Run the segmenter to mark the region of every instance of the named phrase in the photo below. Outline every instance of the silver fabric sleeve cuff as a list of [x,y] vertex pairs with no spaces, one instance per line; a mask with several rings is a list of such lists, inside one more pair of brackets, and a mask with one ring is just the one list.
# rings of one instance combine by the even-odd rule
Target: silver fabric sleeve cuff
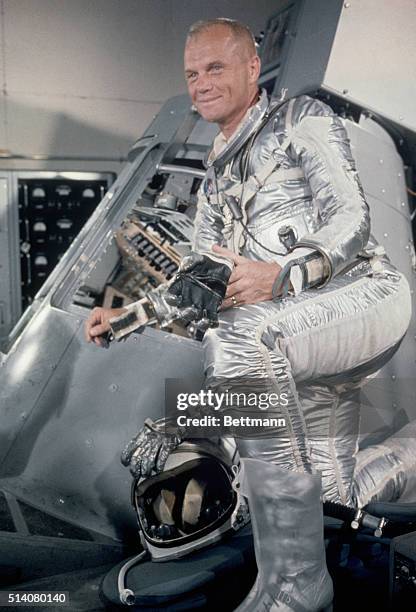
[[284,266],[274,282],[272,289],[272,299],[276,300],[289,295],[296,295],[302,291],[314,287],[324,285],[330,271],[327,263],[324,257],[318,252],[311,252],[310,254],[291,260]]
[[306,289],[323,285],[326,281],[330,274],[330,268],[325,258],[319,252],[315,252],[310,255],[298,264],[296,264],[291,268],[290,279],[295,296],[301,291]]
[[113,338],[118,341],[125,337],[134,331],[148,324],[152,318],[152,309],[149,303],[145,298],[129,305],[125,309],[127,311],[118,316],[112,317],[109,321]]

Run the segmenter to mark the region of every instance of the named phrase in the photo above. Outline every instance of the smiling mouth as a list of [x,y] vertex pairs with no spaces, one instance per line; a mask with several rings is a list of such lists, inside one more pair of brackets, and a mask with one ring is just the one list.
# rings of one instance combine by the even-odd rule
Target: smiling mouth
[[215,97],[217,98],[202,100],[198,100],[198,104],[205,104],[214,102],[220,99],[220,97]]

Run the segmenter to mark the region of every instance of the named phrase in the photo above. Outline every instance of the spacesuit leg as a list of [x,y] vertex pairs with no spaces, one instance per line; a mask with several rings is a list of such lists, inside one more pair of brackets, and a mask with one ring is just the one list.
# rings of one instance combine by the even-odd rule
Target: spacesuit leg
[[355,457],[358,450],[358,440],[360,416],[360,386],[355,383],[331,386],[323,384],[305,384],[299,383],[298,388],[299,399],[301,403],[307,427],[308,439],[308,444],[314,469],[321,474],[325,500],[339,502],[345,505],[352,505],[351,486],[355,465]]
[[290,364],[285,356],[279,351],[273,354],[273,365],[269,359],[270,353],[259,335],[262,323],[275,308],[272,303],[264,302],[258,304],[231,309],[221,314],[219,327],[208,330],[204,337],[206,384],[209,389],[226,390],[238,393],[263,392],[273,392],[281,396],[287,394],[288,404],[282,407],[282,415],[286,420],[287,427],[284,432],[278,431],[278,444],[272,440],[259,438],[248,440],[242,438],[236,439],[240,456],[248,457],[255,456],[277,464],[286,469],[296,471],[312,471],[307,447],[306,426],[301,408],[297,399],[296,387],[290,372]]

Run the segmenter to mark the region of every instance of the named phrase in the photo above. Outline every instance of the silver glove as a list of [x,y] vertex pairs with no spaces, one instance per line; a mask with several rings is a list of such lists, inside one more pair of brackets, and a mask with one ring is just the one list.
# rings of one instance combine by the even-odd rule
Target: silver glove
[[124,466],[129,467],[131,473],[134,478],[148,477],[154,472],[158,473],[162,471],[169,455],[181,443],[183,431],[165,419],[161,419],[153,423],[151,418],[147,418],[144,423],[143,427],[135,437],[130,441],[122,452],[121,457],[121,461]]

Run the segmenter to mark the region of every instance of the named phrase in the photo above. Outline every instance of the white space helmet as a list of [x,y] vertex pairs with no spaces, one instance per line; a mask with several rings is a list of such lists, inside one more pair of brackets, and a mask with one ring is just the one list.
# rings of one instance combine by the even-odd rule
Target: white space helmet
[[230,530],[238,530],[249,521],[248,505],[239,492],[238,467],[232,463],[232,459],[223,446],[207,440],[196,441],[187,441],[182,443],[168,458],[163,472],[150,478],[135,480],[132,486],[132,502],[137,514],[142,544],[149,552],[154,561],[163,561],[180,557],[217,541]]

